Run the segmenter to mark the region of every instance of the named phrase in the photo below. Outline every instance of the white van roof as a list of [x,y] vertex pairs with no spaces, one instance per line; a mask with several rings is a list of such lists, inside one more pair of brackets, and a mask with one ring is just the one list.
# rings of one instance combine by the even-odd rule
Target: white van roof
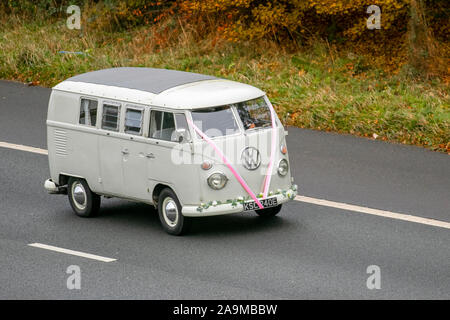
[[78,75],[70,78],[57,85],[52,89],[102,97],[140,103],[182,109],[189,109],[224,105],[248,100],[263,96],[264,92],[250,85],[201,74],[165,69],[130,67],[122,67],[99,70]]

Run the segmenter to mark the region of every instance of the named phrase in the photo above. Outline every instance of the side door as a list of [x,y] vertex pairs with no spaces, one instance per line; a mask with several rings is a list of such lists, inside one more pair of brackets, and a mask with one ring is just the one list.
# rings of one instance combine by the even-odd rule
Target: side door
[[124,179],[123,178],[122,164],[123,152],[127,151],[122,149],[122,144],[123,140],[119,132],[120,124],[121,104],[116,102],[103,101],[102,105],[101,132],[98,140],[99,160],[100,172],[101,176],[100,181],[104,193],[112,195],[122,195]]
[[[189,163],[188,164],[180,163],[179,159],[175,159],[172,157],[177,156],[178,152],[174,152],[179,145],[179,141],[175,141],[175,132],[176,128],[185,128],[189,134],[189,129],[186,121],[186,117],[184,113],[176,113],[168,111],[158,110],[151,110],[150,114],[149,129],[149,140],[148,153],[150,156],[147,167],[149,182],[149,189],[152,190],[159,182],[171,186],[174,190],[182,202],[182,192],[185,184],[189,185],[193,171]],[[189,136],[185,144],[190,140]]]
[[124,137],[122,149],[123,151],[123,157],[122,162],[124,185],[124,195],[129,198],[147,202],[151,202],[151,194],[148,189],[147,168],[147,162],[150,156],[147,152],[148,144],[148,140],[144,136],[144,120],[145,111],[144,107],[133,105],[126,105],[124,120]]

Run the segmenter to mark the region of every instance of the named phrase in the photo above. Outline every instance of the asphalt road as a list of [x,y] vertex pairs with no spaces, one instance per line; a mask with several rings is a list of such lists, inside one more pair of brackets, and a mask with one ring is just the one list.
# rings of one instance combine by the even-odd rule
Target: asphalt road
[[[100,217],[83,220],[72,213],[66,196],[47,195],[42,183],[49,176],[47,156],[0,147],[0,299],[85,299],[89,298],[202,299],[392,299],[450,299],[450,229],[295,201],[286,204],[281,214],[272,220],[263,220],[250,213],[197,219],[189,236],[181,237],[168,236],[161,228],[155,211],[149,206],[116,199],[103,200]],[[450,161],[448,156],[418,148],[353,137],[293,128],[289,128],[288,145],[293,173],[301,195],[450,222]],[[46,134],[45,123],[49,89],[27,86],[11,82],[0,82],[0,141],[46,149]],[[28,246],[36,242],[113,258],[118,260],[107,263]],[[81,271],[81,290],[68,290],[66,269],[71,265],[78,265]],[[381,289],[368,290],[367,285],[367,266],[378,265],[381,273]]]

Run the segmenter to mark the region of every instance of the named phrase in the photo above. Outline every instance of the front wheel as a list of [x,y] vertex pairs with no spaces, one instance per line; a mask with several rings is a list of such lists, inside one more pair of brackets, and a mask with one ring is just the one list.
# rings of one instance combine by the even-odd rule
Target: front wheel
[[83,217],[90,217],[94,216],[98,213],[100,206],[100,196],[91,191],[87,183],[84,179],[76,178],[70,178],[68,182],[68,197],[72,208],[77,215]]
[[255,210],[255,211],[260,217],[264,217],[264,218],[268,217],[272,217],[278,214],[280,211],[282,207],[282,205],[280,204],[274,207],[262,209]]
[[171,189],[167,188],[160,193],[158,200],[158,212],[160,221],[163,227],[166,232],[172,235],[180,235],[184,234],[188,231],[191,222],[190,218],[182,216],[182,208],[180,203],[175,193]]

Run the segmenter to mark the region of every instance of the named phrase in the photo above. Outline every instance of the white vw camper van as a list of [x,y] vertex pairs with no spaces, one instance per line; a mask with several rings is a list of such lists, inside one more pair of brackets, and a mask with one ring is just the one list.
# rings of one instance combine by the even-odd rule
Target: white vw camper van
[[262,217],[274,216],[280,211],[282,204],[294,198],[297,192],[291,176],[284,129],[264,92],[252,86],[210,76],[180,71],[148,68],[112,68],[78,75],[61,82],[53,88],[49,101],[47,127],[49,165],[51,177],[45,181],[45,188],[51,193],[68,195],[71,206],[77,215],[88,218],[99,211],[101,196],[121,198],[151,204],[157,209],[162,226],[170,234],[178,235],[185,232],[193,218],[255,210]]

